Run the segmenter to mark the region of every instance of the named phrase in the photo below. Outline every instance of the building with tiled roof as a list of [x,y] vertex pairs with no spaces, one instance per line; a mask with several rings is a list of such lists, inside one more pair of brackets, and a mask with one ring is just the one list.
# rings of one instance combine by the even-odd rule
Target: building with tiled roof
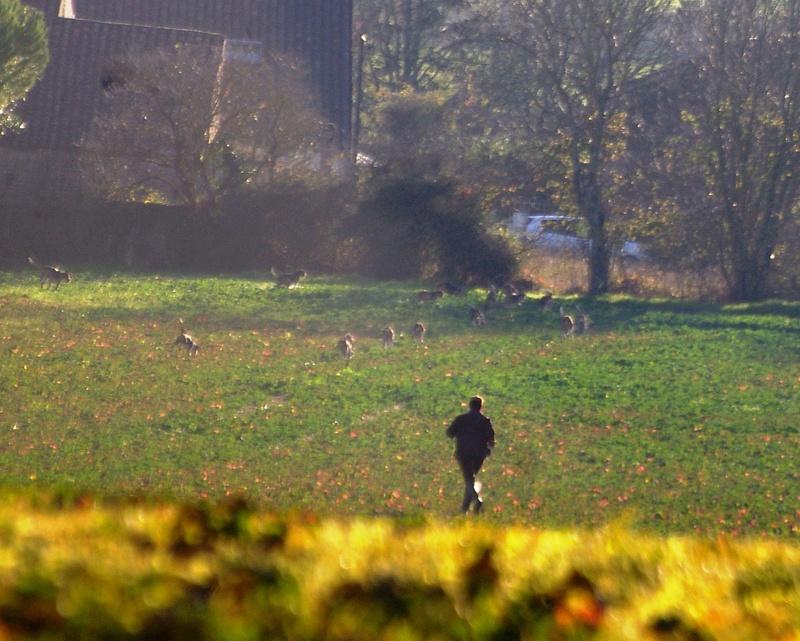
[[343,149],[349,144],[351,121],[351,32],[352,0],[22,0],[26,4],[44,11],[49,31],[50,62],[42,78],[16,110],[26,124],[21,132],[0,138],[0,200],[14,196],[35,194],[45,202],[79,189],[76,175],[69,174],[70,156],[82,138],[101,99],[111,61],[128,51],[197,43],[222,52],[225,46],[248,43],[293,55],[306,64],[325,117],[332,124]]

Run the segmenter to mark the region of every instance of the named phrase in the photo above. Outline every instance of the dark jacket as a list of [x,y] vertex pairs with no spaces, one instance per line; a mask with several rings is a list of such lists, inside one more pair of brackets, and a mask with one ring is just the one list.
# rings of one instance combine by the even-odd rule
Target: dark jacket
[[478,410],[472,410],[456,417],[446,431],[447,436],[456,440],[455,456],[460,459],[467,458],[473,459],[478,458],[483,459],[490,453],[490,449],[495,443],[495,434],[490,419],[485,416]]

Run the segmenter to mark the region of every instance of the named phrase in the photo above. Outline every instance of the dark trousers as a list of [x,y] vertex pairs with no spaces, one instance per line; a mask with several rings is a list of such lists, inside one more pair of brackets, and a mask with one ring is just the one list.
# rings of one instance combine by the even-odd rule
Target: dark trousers
[[463,513],[467,513],[474,502],[477,512],[482,508],[481,500],[475,488],[475,479],[484,462],[484,457],[457,457],[464,481],[464,495],[460,510]]

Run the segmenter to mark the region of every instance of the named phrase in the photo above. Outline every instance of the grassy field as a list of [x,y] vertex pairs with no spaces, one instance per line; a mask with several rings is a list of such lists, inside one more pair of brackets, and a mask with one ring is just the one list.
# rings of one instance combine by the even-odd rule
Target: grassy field
[[[107,497],[148,494],[181,500],[233,496],[279,511],[310,511],[321,516],[383,516],[440,520],[454,519],[460,499],[460,479],[444,429],[472,393],[482,394],[498,435],[498,446],[483,470],[486,524],[535,526],[548,529],[595,528],[611,522],[654,533],[794,537],[800,526],[800,493],[797,464],[800,369],[800,305],[776,302],[739,307],[609,297],[559,300],[572,310],[578,302],[593,320],[589,335],[561,339],[557,313],[541,311],[531,299],[518,308],[491,310],[487,328],[471,328],[466,305],[483,301],[483,290],[422,304],[415,295],[424,285],[309,276],[296,290],[276,289],[267,274],[222,277],[80,272],[57,290],[40,289],[36,273],[26,270],[0,273],[0,469],[4,486],[67,487]],[[173,344],[181,318],[201,346],[194,358]],[[346,331],[357,336],[356,355],[348,365],[339,357],[335,344]],[[397,346],[384,351],[378,338],[385,323],[398,331]],[[429,328],[424,345],[414,345],[409,329],[419,319]]]

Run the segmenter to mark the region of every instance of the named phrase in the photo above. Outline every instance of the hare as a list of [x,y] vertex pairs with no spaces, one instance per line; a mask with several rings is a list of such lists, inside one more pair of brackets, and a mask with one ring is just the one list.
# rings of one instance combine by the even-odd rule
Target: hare
[[412,329],[412,336],[414,340],[418,345],[424,342],[424,337],[426,332],[426,328],[421,322],[417,322]]
[[572,337],[575,327],[575,323],[572,317],[564,311],[564,307],[562,305],[560,308],[562,337],[566,338],[568,337]]
[[382,331],[381,340],[383,349],[387,349],[395,345],[395,332],[391,327],[387,325]]
[[351,333],[347,333],[338,341],[338,349],[341,356],[348,362],[353,358],[355,350],[355,338]]
[[574,334],[579,335],[585,334],[588,330],[589,326],[589,320],[579,305],[576,308],[578,312],[574,320],[575,325],[574,328]]
[[179,318],[180,326],[180,332],[174,341],[172,345],[182,345],[186,350],[190,357],[196,355],[199,349],[199,345],[196,340],[192,338],[192,336],[187,333],[185,329],[183,320]]

